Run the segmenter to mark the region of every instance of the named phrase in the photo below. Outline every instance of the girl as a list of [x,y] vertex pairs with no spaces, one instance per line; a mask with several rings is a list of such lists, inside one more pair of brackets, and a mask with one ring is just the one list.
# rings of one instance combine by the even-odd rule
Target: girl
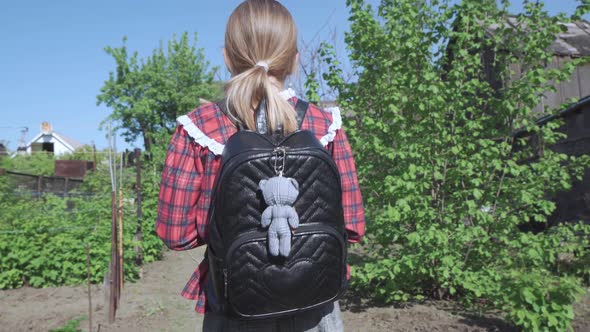
[[[286,133],[298,130],[294,107],[298,99],[291,89],[284,90],[284,84],[287,77],[296,71],[298,62],[297,33],[293,19],[287,9],[275,0],[247,0],[238,6],[231,15],[227,24],[223,54],[226,65],[232,77],[225,87],[225,97],[226,113],[215,103],[204,105],[178,119],[179,124],[170,144],[162,176],[156,225],[157,233],[170,249],[177,250],[188,250],[207,243],[207,218],[211,203],[213,185],[219,169],[224,144],[237,130],[236,125],[255,131],[254,109],[263,98],[267,103],[268,126],[272,130],[282,127]],[[322,309],[305,312],[278,319],[247,321],[235,320],[210,310],[216,299],[208,278],[208,264],[204,260],[196,270],[182,292],[183,297],[197,301],[196,312],[205,314],[203,326],[203,331],[342,331],[342,324],[338,302],[331,304]],[[341,177],[343,210],[349,243],[355,243],[360,241],[364,233],[365,224],[363,207],[352,152],[342,127],[338,107],[324,110],[310,104],[300,129],[311,131],[331,153]]]

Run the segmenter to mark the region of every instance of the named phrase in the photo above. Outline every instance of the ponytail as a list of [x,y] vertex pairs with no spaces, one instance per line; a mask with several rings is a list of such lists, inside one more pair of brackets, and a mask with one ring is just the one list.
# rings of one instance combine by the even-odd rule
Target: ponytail
[[226,28],[225,45],[226,63],[233,76],[225,86],[225,92],[227,103],[227,108],[236,121],[252,131],[256,128],[253,111],[264,98],[267,103],[267,116],[270,129],[274,132],[281,124],[286,132],[291,132],[297,129],[296,113],[291,105],[280,94],[279,88],[272,81],[282,83],[296,68],[297,49],[296,45],[297,37],[295,24],[289,12],[279,2],[272,0],[248,0],[239,5],[231,15]]
[[236,122],[251,130],[255,130],[256,126],[253,111],[257,106],[261,100],[265,99],[267,103],[267,116],[270,130],[275,131],[282,124],[286,133],[296,131],[297,127],[296,113],[290,103],[281,96],[278,88],[274,85],[264,67],[259,66],[255,66],[250,69],[243,72],[231,78],[225,87],[225,91],[227,107]]

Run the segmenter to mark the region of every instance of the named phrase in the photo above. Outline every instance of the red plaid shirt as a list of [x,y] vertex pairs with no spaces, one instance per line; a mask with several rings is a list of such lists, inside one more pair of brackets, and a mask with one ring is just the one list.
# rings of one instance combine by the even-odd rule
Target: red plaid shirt
[[[179,124],[171,140],[165,162],[160,189],[157,219],[155,225],[157,233],[169,248],[176,250],[189,250],[207,243],[207,217],[210,206],[214,182],[220,166],[219,144],[224,144],[237,130],[228,117],[223,114],[215,104],[211,103],[200,107],[188,114],[188,117],[204,136],[194,137],[195,133]],[[359,242],[364,234],[365,224],[363,205],[351,149],[343,130],[339,128],[326,148],[330,149],[341,176],[343,194],[342,201],[349,242],[354,243]],[[206,297],[204,285],[209,268],[205,262],[201,262],[180,294],[187,299],[197,300],[196,311],[204,314],[206,305]],[[319,140],[327,134],[333,121],[331,112],[310,104],[301,128],[312,131]],[[293,105],[297,102],[296,96],[288,100]]]

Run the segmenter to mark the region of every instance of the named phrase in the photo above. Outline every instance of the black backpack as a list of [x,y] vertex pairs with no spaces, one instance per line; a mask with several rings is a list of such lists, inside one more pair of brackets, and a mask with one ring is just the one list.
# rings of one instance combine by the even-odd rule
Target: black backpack
[[[284,137],[281,132],[269,134],[267,127],[265,104],[263,101],[255,112],[257,131],[241,129],[227,140],[222,156],[220,171],[216,179],[209,217],[207,257],[210,269],[210,281],[215,293],[207,295],[216,299],[209,304],[211,309],[241,319],[271,318],[316,308],[337,300],[345,290],[347,283],[346,273],[347,239],[343,216],[341,183],[339,172],[330,154],[310,131],[299,130]],[[276,176],[276,164],[284,165],[282,171],[284,176],[296,179],[299,185],[299,195],[293,206],[299,216],[299,226],[293,233],[289,257],[271,256],[267,248],[267,230],[260,226],[261,214],[267,206],[258,187],[258,181]],[[299,100],[296,106],[299,129],[309,103]],[[228,114],[222,103],[217,103],[221,110]]]

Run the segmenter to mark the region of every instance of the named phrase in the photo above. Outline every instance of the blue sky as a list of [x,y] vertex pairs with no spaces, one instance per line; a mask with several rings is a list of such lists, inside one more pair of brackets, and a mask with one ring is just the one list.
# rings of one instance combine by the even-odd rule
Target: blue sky
[[[198,47],[204,48],[206,58],[214,65],[223,67],[221,53],[225,23],[229,14],[242,0],[193,1],[183,0],[160,1],[152,0],[113,0],[91,1],[59,0],[7,0],[0,3],[0,42],[3,47],[0,52],[0,140],[9,140],[9,149],[15,149],[20,135],[19,126],[29,127],[28,140],[38,134],[40,122],[49,121],[56,131],[87,144],[94,142],[99,149],[106,147],[105,133],[98,129],[100,123],[110,112],[103,106],[96,106],[96,96],[103,83],[114,68],[114,61],[102,50],[106,46],[120,46],[123,35],[128,37],[127,45],[130,50],[139,52],[140,56],[148,56],[159,43],[185,31],[198,33]],[[283,0],[283,4],[290,10],[297,23],[301,40],[309,41],[315,37],[326,38],[330,31],[336,31],[338,38],[337,48],[342,52],[344,48],[343,36],[348,26],[348,11],[343,0]],[[551,13],[563,12],[572,13],[576,4],[576,0],[545,0],[547,8]],[[118,147],[133,147],[118,139]],[[513,11],[519,11],[521,7],[514,4]],[[227,77],[227,73],[220,73],[221,77]]]

